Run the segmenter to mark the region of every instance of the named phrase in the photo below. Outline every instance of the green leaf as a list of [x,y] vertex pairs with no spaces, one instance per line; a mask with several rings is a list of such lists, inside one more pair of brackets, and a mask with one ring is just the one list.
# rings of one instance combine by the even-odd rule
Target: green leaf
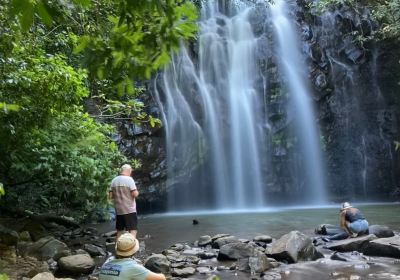
[[40,1],[37,6],[36,8],[39,16],[42,20],[47,26],[51,26],[53,22],[52,17],[47,7],[43,1]]
[[0,197],[5,195],[5,192],[4,187],[2,183],[0,183]]
[[87,8],[91,6],[91,0],[73,0],[74,3],[82,7]]
[[77,46],[74,47],[74,51],[72,51],[76,54],[80,52],[84,49],[85,49],[88,44],[90,41],[90,36],[86,35],[84,36],[83,36],[78,39],[78,43]]

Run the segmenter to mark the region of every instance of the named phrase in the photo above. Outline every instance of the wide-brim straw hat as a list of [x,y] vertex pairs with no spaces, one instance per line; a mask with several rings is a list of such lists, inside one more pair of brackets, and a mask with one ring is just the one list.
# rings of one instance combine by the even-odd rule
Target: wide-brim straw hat
[[342,205],[341,210],[346,210],[344,209],[352,208],[351,204],[348,202],[344,202]]
[[117,256],[122,256],[126,257],[131,256],[136,253],[139,249],[139,244],[138,240],[131,234],[129,233],[125,233],[120,236],[116,242],[115,251]]

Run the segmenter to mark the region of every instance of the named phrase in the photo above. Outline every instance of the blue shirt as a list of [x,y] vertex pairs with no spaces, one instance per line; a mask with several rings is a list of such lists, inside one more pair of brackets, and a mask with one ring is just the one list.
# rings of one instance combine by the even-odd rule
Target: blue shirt
[[145,280],[150,271],[143,266],[139,264],[134,260],[130,258],[123,258],[119,259],[115,258],[103,264],[101,268],[99,276],[99,280]]

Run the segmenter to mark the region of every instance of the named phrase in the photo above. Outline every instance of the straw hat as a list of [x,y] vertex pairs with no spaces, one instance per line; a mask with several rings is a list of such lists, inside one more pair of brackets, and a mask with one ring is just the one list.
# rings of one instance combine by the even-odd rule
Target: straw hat
[[132,234],[128,233],[123,233],[118,239],[116,243],[115,249],[116,255],[126,257],[132,256],[134,254],[139,250],[139,243],[138,241]]
[[344,202],[342,205],[341,211],[342,210],[346,210],[344,209],[352,208],[351,204],[348,202]]

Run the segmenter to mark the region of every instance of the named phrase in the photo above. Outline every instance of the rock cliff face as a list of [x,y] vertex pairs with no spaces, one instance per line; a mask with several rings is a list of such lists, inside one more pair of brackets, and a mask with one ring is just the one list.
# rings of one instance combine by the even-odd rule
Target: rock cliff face
[[314,89],[314,98],[318,104],[319,118],[327,160],[329,191],[332,198],[366,200],[387,198],[398,188],[399,154],[395,150],[394,142],[399,138],[399,99],[398,95],[399,87],[399,50],[389,42],[364,41],[363,38],[371,36],[378,26],[372,19],[367,9],[360,7],[337,6],[336,9],[319,15],[309,7],[307,1],[298,1],[299,7],[297,15],[301,28],[304,45],[303,49],[307,57],[310,76]]
[[[395,150],[395,141],[400,141],[400,63],[400,51],[394,42],[381,42],[367,41],[363,39],[373,34],[377,27],[366,8],[338,6],[334,10],[320,14],[313,10],[308,0],[298,0],[292,3],[294,16],[297,20],[304,58],[308,67],[309,81],[318,115],[317,119],[321,132],[327,172],[327,185],[330,200],[379,200],[400,196],[400,151]],[[253,31],[259,38],[258,65],[266,80],[259,83],[259,93],[264,95],[269,156],[264,165],[266,195],[272,198],[283,197],[288,200],[301,192],[302,163],[308,158],[295,152],[297,141],[293,134],[293,119],[297,118],[285,109],[290,98],[285,87],[281,86],[283,79],[279,73],[274,48],[275,44],[271,25],[268,21],[268,9],[261,6],[251,12],[251,20]],[[162,129],[153,129],[118,123],[119,136],[115,139],[120,147],[127,155],[141,160],[143,166],[134,176],[138,183],[141,191],[141,201],[138,206],[144,211],[155,211],[166,210],[167,186],[166,152]],[[148,96],[143,98],[149,113],[161,118],[157,104]],[[191,53],[196,56],[195,46]]]

